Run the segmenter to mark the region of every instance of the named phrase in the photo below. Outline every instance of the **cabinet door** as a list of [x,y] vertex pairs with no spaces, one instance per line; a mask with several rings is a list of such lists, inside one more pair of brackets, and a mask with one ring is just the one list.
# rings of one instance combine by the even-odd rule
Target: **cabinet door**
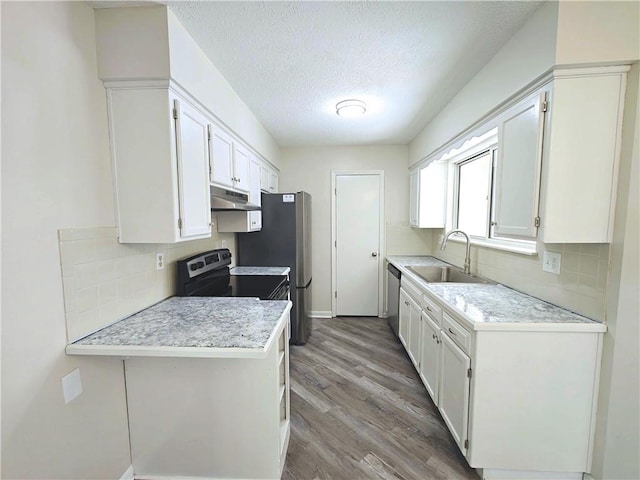
[[627,68],[611,67],[560,71],[554,81],[550,106],[550,129],[545,144],[543,195],[543,204],[541,216],[543,243],[608,243],[612,241],[613,226],[620,153],[620,144]]
[[466,454],[465,440],[467,440],[468,422],[469,394],[470,380],[469,382],[470,358],[450,340],[446,334],[440,334],[442,350],[441,363],[441,381],[439,395],[439,409],[443,417],[462,453]]
[[265,192],[269,194],[270,171],[270,168],[266,165],[261,163],[260,168],[260,189]]
[[211,182],[224,187],[234,188],[233,151],[233,142],[230,136],[216,128],[212,128],[210,144],[211,170]]
[[418,169],[410,173],[410,213],[409,224],[414,227],[418,227],[419,204],[420,188],[419,182],[420,178]]
[[401,288],[400,291],[399,314],[399,338],[402,344],[407,348],[409,335],[410,325],[410,317],[411,313],[410,308],[410,298],[406,291]]
[[538,92],[526,98],[507,111],[502,117],[499,123],[499,132],[498,157],[496,165],[496,202],[493,223],[495,236],[510,237],[531,239],[537,236],[536,218],[538,214],[539,194],[544,116],[542,108],[546,93]]
[[236,142],[234,142],[233,155],[234,186],[235,189],[246,192],[250,192],[249,157],[249,153],[244,147]]
[[260,188],[261,180],[261,175],[260,162],[254,155],[250,155],[250,159],[249,178],[250,182],[249,201],[252,204],[259,206],[261,205],[261,186]]
[[275,171],[271,170],[270,172],[269,183],[269,192],[272,193],[277,193],[278,191],[278,184],[279,180],[278,175]]
[[419,305],[413,298],[409,298],[410,321],[409,334],[409,339],[407,351],[415,367],[419,371],[421,336],[421,310]]
[[441,352],[440,329],[427,313],[422,313],[422,330],[421,334],[422,342],[420,358],[420,367],[419,374],[428,392],[436,406],[439,404],[439,375]]
[[444,228],[445,224],[447,187],[447,162],[434,162],[420,170],[418,190],[418,204],[417,209],[418,227],[423,228]]
[[211,233],[211,218],[209,184],[208,178],[209,164],[209,142],[208,135],[209,125],[205,117],[189,105],[176,99],[174,103],[176,114],[176,143],[178,166],[178,189],[180,216],[178,223],[181,239]]

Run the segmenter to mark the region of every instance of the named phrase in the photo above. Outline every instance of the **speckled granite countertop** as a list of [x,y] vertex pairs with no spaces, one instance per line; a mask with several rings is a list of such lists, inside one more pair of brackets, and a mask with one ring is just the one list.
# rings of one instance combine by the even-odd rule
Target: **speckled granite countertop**
[[262,301],[254,298],[226,297],[172,297],[113,324],[68,346],[66,352],[72,354],[134,356],[230,357],[251,358],[263,357],[276,336],[286,323],[291,305],[290,301]]
[[579,330],[598,332],[606,332],[606,325],[565,309],[499,284],[429,283],[406,268],[410,266],[449,265],[433,257],[423,256],[390,256],[386,259],[401,270],[402,274],[408,277],[421,288],[430,292],[457,314],[457,318],[465,321],[467,327],[476,330],[490,330],[511,329],[518,330],[526,328],[538,329]]
[[290,267],[275,267],[253,266],[238,266],[230,268],[230,275],[280,275],[284,276],[290,273]]

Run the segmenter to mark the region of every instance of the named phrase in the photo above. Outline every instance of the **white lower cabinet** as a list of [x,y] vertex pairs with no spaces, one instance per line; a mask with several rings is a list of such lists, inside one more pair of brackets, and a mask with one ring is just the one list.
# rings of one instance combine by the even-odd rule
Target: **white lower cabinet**
[[441,351],[440,328],[428,314],[422,313],[422,341],[419,373],[422,381],[435,404],[438,405],[440,365]]
[[124,359],[132,461],[137,478],[280,479],[283,471],[290,434],[290,415],[288,317],[262,358],[207,358],[129,357]]
[[399,324],[399,336],[406,349],[409,356],[416,369],[419,369],[421,338],[421,306],[415,298],[415,287],[406,284],[401,288],[400,293]]
[[407,351],[415,367],[419,370],[421,339],[421,313],[420,306],[413,298],[409,297],[409,338]]
[[441,377],[438,406],[443,418],[461,451],[466,453],[468,443],[467,438],[469,398],[469,382],[471,359],[445,334],[441,334]]
[[410,323],[410,300],[409,296],[405,290],[401,288],[400,290],[399,315],[399,338],[402,344],[407,348],[409,335]]
[[[400,315],[399,336],[415,366],[424,385],[456,442],[471,467],[483,470],[483,478],[574,479],[590,471],[596,399],[603,332],[581,328],[579,324],[511,324],[472,325],[430,291],[417,286],[403,276],[400,294]],[[419,305],[415,300],[417,293],[423,294]]]

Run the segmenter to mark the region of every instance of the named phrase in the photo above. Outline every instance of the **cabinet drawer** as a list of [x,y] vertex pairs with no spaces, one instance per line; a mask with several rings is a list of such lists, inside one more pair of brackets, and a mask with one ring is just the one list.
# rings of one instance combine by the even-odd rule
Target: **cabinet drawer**
[[421,308],[439,325],[441,324],[442,316],[442,309],[430,298],[426,295],[422,295],[422,303]]
[[416,302],[420,303],[421,301],[422,293],[420,289],[415,285],[409,281],[401,277],[401,286],[409,295],[413,297]]
[[442,329],[448,337],[456,343],[465,353],[469,354],[471,347],[471,340],[472,334],[465,329],[455,320],[451,316],[444,312],[442,316]]

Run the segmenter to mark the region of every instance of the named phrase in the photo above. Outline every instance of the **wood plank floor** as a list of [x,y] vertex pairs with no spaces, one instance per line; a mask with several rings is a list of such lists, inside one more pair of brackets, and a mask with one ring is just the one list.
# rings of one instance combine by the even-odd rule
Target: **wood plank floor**
[[340,317],[331,319],[314,319],[312,335],[305,346],[290,346],[291,401],[291,438],[282,480],[351,480],[366,479],[451,480],[461,479],[478,480],[477,474],[468,465],[455,444],[440,415],[425,390],[403,347],[393,334],[386,320],[368,317]]

